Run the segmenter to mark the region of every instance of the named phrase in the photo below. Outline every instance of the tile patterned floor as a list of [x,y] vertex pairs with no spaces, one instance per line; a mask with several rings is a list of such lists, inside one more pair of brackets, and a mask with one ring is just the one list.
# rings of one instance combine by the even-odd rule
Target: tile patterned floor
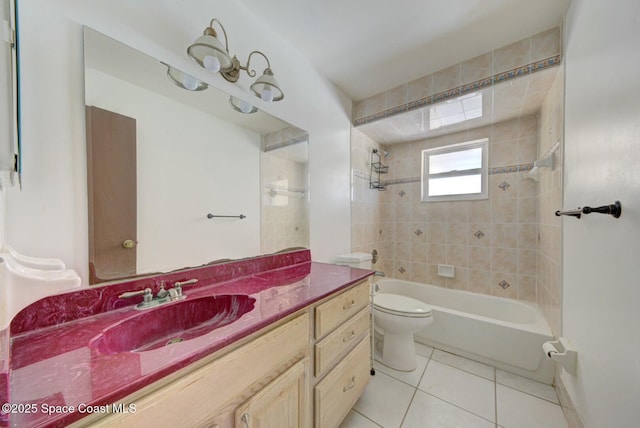
[[363,395],[343,422],[340,428],[522,428],[568,428],[553,387],[528,379],[427,346],[416,344],[418,368],[410,373],[396,371],[376,362],[376,371]]

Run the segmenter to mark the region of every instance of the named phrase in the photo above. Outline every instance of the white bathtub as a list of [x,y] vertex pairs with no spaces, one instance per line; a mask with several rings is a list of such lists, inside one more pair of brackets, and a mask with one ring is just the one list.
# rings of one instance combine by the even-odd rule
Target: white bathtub
[[553,382],[554,363],[545,356],[542,350],[542,343],[553,339],[550,328],[536,305],[519,301],[430,285],[388,278],[384,278],[377,281],[380,293],[390,293],[408,296],[427,303],[433,310],[433,323],[414,335],[417,342],[450,352],[526,377],[549,384]]

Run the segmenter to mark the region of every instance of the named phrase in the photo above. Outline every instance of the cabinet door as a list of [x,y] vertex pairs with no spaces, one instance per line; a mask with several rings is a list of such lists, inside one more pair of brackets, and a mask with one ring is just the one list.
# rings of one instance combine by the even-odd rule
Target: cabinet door
[[290,368],[236,409],[235,416],[235,426],[245,428],[297,428],[309,426],[308,406],[308,359],[305,358]]

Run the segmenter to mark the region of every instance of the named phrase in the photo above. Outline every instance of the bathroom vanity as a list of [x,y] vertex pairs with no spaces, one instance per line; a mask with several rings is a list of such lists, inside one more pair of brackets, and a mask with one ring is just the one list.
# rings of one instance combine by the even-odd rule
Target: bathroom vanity
[[[337,427],[363,392],[370,375],[370,322],[369,277],[372,271],[311,262],[308,249],[161,275],[150,282],[148,278],[51,297],[35,303],[16,316],[12,329],[11,402],[30,406],[34,413],[11,413],[10,426],[128,426],[251,427],[256,426]],[[139,345],[140,333],[126,333],[129,324],[143,331],[155,331],[147,323],[162,323],[185,304],[191,312],[199,311],[200,303],[211,301],[230,309],[229,322],[191,336],[200,326],[175,334],[188,339]],[[200,279],[197,284],[184,289],[186,300],[147,310],[135,310],[133,302],[117,298],[123,292],[164,281],[169,285],[188,277]],[[53,313],[66,306],[79,308],[67,312],[65,321],[53,324]],[[121,341],[113,339],[114,332],[122,333]],[[91,301],[90,296],[100,296],[100,303]],[[161,317],[151,316],[153,310]]]

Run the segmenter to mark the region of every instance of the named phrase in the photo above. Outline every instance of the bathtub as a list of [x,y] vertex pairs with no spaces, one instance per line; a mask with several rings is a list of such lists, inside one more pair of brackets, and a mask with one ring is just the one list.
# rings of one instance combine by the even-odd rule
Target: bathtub
[[420,343],[472,359],[506,371],[549,384],[553,382],[554,363],[544,356],[541,344],[553,338],[549,325],[536,305],[519,301],[425,284],[388,278],[383,278],[376,281],[380,293],[390,293],[404,295],[424,302],[433,308],[433,323],[415,334],[415,340]]

